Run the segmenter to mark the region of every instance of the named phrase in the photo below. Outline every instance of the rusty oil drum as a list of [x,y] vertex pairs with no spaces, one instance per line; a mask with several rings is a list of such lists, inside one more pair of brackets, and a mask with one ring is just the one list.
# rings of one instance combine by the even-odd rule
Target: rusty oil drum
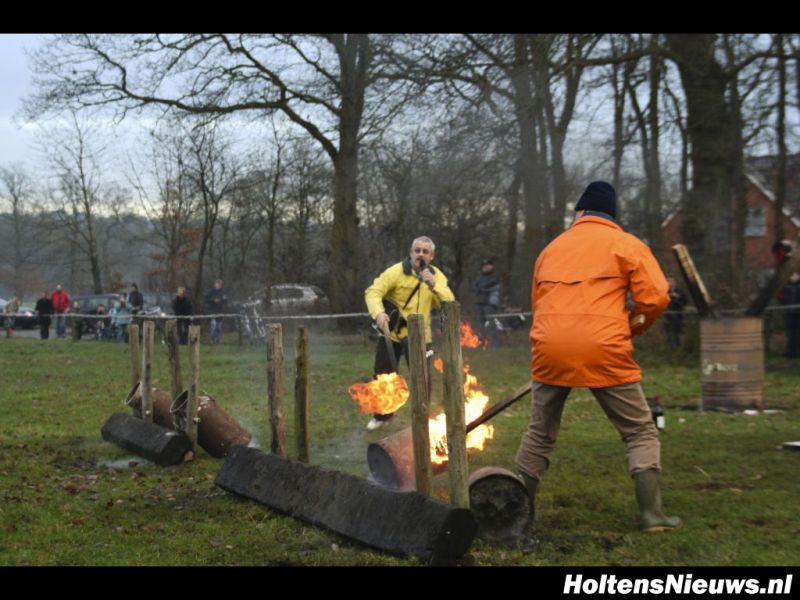
[[[198,424],[198,444],[212,456],[218,458],[226,456],[233,445],[248,445],[252,438],[251,433],[243,427],[210,396],[198,396],[198,408],[197,412]],[[178,427],[184,431],[188,398],[188,390],[184,390],[172,403],[170,410]]]
[[475,471],[468,480],[470,508],[478,525],[478,538],[494,542],[506,542],[518,539],[531,524],[533,517],[533,502],[521,478],[505,468],[488,466]]
[[[153,419],[154,423],[171,429],[175,428],[175,424],[173,416],[170,410],[172,401],[170,394],[163,390],[153,387],[151,394],[154,412]],[[140,390],[140,381],[133,385],[125,399],[125,404],[131,407],[134,415],[138,418],[142,418],[141,409],[142,398]]]
[[702,391],[700,410],[714,410],[737,411],[763,408],[764,361],[763,320],[759,317],[737,317],[733,318],[705,319],[700,320]]

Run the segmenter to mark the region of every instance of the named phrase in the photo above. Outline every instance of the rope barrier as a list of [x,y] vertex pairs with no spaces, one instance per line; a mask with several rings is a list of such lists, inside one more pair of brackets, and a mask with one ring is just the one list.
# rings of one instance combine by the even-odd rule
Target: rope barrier
[[[254,315],[239,313],[222,313],[180,316],[174,315],[159,315],[139,314],[123,317],[132,321],[153,320],[201,320],[227,318],[273,320],[307,320],[370,317],[369,313],[364,312],[348,313],[311,314],[297,315]],[[101,315],[81,313],[57,313],[46,315],[16,312],[18,313],[0,313],[0,317],[19,317],[26,318],[42,316],[73,318],[82,318],[96,320],[109,320],[114,319],[116,315],[106,314]],[[532,316],[532,311],[524,312],[507,312],[488,314],[485,318]],[[800,309],[800,303],[790,305],[778,305],[766,307],[765,311],[776,311]],[[662,314],[679,314],[692,315],[698,313],[694,307],[688,307],[683,311],[666,311]],[[718,311],[722,314],[742,315],[742,310],[732,309]]]

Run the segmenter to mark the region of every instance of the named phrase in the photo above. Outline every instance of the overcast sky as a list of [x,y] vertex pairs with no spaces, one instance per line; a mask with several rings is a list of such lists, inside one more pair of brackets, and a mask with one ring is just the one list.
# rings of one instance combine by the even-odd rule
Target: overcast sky
[[30,165],[36,162],[35,137],[31,129],[23,129],[13,121],[13,115],[20,110],[22,99],[30,90],[32,76],[28,69],[27,58],[22,49],[36,46],[41,38],[39,34],[0,34],[0,96],[0,164],[7,165],[11,163],[20,162]]

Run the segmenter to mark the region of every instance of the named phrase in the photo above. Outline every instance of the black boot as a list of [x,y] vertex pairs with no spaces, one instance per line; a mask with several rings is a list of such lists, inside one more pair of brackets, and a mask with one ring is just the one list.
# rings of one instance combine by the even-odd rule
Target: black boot
[[636,473],[633,477],[635,485],[635,493],[642,520],[641,527],[644,532],[657,532],[676,529],[682,525],[682,519],[663,515],[660,490],[658,479],[659,475],[657,471],[650,469]]
[[535,501],[539,480],[526,474],[527,473],[520,472],[519,474],[531,499],[531,524],[533,524],[535,517]]

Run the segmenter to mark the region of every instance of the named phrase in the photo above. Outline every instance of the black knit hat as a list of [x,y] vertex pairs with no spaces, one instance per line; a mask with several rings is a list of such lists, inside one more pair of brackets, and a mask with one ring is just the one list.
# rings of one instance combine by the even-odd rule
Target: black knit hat
[[590,210],[604,212],[616,219],[616,193],[613,187],[609,183],[602,181],[594,181],[588,185],[575,206],[575,210]]

